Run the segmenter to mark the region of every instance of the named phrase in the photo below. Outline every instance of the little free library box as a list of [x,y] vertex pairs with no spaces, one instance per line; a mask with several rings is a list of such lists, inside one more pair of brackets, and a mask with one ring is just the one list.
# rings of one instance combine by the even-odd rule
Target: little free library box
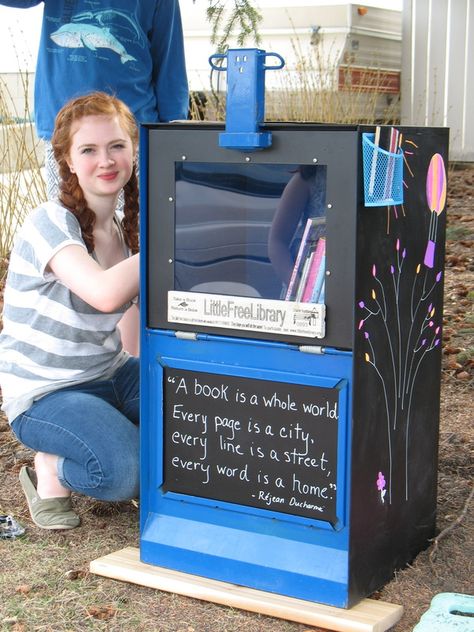
[[435,524],[448,130],[404,127],[382,129],[389,141],[385,150],[375,127],[304,124],[265,124],[272,144],[256,152],[219,146],[221,124],[184,123],[143,125],[141,141],[141,382],[141,503],[140,558],[143,563],[340,608],[350,608],[391,579],[395,570],[409,563],[435,534]]

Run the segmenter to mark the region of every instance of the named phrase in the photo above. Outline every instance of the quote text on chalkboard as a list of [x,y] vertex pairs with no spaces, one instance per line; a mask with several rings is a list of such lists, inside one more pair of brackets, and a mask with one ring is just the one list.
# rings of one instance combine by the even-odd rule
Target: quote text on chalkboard
[[164,490],[322,520],[335,524],[336,518],[337,445],[339,409],[339,389],[327,388],[177,369],[165,368],[164,373]]

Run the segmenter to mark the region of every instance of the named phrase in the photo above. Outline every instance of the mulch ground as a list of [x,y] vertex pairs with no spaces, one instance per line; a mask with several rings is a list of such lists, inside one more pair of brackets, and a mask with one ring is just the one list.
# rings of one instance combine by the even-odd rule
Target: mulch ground
[[[67,535],[43,532],[32,525],[18,481],[18,471],[23,464],[31,464],[32,454],[12,437],[5,418],[0,415],[0,513],[13,513],[27,528],[27,538],[23,539],[31,550],[27,565],[19,551],[3,541],[0,564],[7,573],[0,585],[0,629],[21,632],[32,630],[74,630],[78,629],[117,630],[133,629],[166,632],[265,632],[309,632],[308,627],[222,607],[126,584],[116,588],[117,582],[97,577],[90,579],[87,561],[127,546],[137,546],[137,508],[130,504],[108,505],[78,497],[76,504],[83,518],[84,527]],[[392,581],[371,598],[404,605],[405,610],[402,620],[393,628],[394,632],[410,632],[437,593],[442,592],[474,593],[474,518],[472,510],[474,457],[473,401],[474,335],[473,237],[474,233],[474,164],[450,169],[449,182],[445,290],[438,494],[438,533],[427,549],[418,555],[411,565],[396,573]],[[44,573],[45,549],[48,553],[49,575],[64,577],[64,558],[61,551],[67,545],[68,582],[82,582],[85,592],[93,585],[97,597],[93,605],[82,605],[85,614],[82,622],[74,616],[81,604],[77,586],[62,585],[59,595],[57,581],[47,585],[37,579]],[[61,621],[47,604],[59,598],[63,609],[70,603],[75,610]],[[30,598],[39,591],[44,599],[42,609]]]

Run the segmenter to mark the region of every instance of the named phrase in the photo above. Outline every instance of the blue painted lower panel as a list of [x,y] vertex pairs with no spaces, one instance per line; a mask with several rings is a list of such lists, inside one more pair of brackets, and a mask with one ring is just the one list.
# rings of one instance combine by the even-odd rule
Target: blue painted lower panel
[[348,607],[348,552],[319,545],[316,533],[313,543],[291,540],[274,535],[244,531],[236,524],[235,528],[198,522],[173,516],[149,514],[141,540],[140,554],[142,562],[183,572],[306,600],[342,607]]
[[[142,562],[183,572],[301,599],[344,608],[349,607],[349,544],[351,427],[352,357],[349,353],[330,352],[324,355],[307,354],[286,345],[213,338],[181,340],[162,332],[149,332],[142,353],[141,476],[141,526],[140,553]],[[271,507],[241,504],[214,485],[214,495],[198,494],[167,484],[165,475],[167,455],[163,437],[171,437],[166,424],[182,424],[185,429],[179,434],[180,440],[192,435],[198,437],[191,422],[165,420],[166,390],[184,371],[236,377],[243,380],[255,380],[255,393],[263,389],[262,382],[278,383],[281,393],[294,391],[292,385],[338,392],[338,408],[337,457],[331,458],[338,475],[331,474],[337,494],[334,507],[335,519],[313,517],[304,512],[294,514],[278,512],[278,504]],[[220,416],[243,411],[242,406],[229,403],[229,411],[220,404],[216,411]],[[320,428],[314,436],[317,444],[322,422],[316,416],[314,422]],[[284,463],[272,476],[285,477]],[[274,430],[280,427],[276,416],[269,421]],[[304,428],[311,432],[311,418],[306,416]],[[284,427],[297,428],[298,416]],[[203,408],[187,407],[188,412],[202,412]],[[313,476],[320,477],[322,472],[318,466]],[[287,448],[279,447],[280,455]],[[205,408],[212,415],[213,408]]]

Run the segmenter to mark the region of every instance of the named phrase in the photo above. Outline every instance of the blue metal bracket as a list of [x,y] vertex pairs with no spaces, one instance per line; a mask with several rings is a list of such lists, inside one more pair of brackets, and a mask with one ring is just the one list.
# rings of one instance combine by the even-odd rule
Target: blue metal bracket
[[[214,71],[227,71],[226,131],[219,135],[219,146],[227,148],[248,151],[269,147],[272,141],[271,133],[260,131],[260,124],[264,121],[265,99],[265,71],[281,69],[285,64],[284,58],[275,53],[267,53],[263,50],[257,49],[229,49],[226,54],[214,54],[209,58],[209,62]],[[272,66],[264,64],[267,57],[275,57],[279,60],[278,64]],[[227,66],[222,64],[226,58]]]

